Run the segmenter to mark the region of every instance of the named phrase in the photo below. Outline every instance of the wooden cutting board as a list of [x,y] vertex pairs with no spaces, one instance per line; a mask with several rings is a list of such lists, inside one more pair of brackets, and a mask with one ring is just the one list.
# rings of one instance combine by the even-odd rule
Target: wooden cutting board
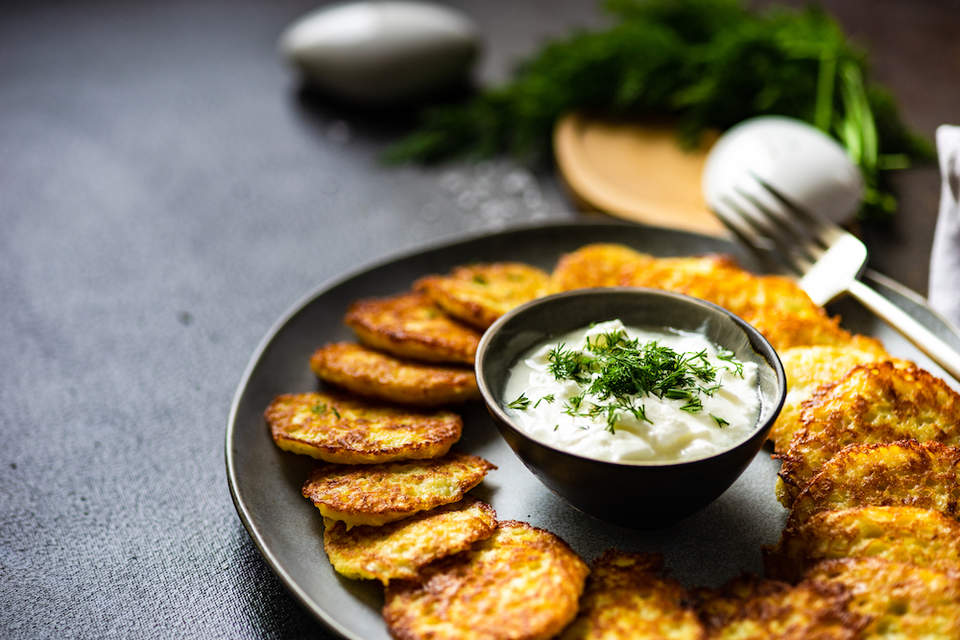
[[675,130],[666,122],[633,122],[593,119],[573,113],[560,120],[554,130],[554,153],[559,170],[571,194],[582,208],[601,211],[617,217],[644,223],[724,236],[723,226],[707,208],[702,193],[701,178],[707,153],[717,138],[716,134],[707,135],[700,148],[692,150],[682,149],[678,144]]

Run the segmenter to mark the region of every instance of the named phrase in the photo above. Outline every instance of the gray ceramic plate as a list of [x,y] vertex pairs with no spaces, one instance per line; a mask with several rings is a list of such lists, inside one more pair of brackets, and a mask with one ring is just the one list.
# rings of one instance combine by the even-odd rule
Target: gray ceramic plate
[[[333,571],[322,549],[322,519],[314,507],[300,495],[300,486],[315,461],[278,450],[273,444],[261,414],[275,394],[313,390],[319,386],[308,366],[308,357],[320,344],[353,337],[340,321],[348,305],[360,297],[390,295],[405,290],[418,277],[473,261],[519,260],[550,270],[560,255],[591,242],[618,242],[655,255],[686,255],[713,252],[733,253],[747,266],[759,266],[737,246],[717,238],[664,229],[632,225],[587,223],[524,227],[493,234],[455,240],[377,263],[317,288],[281,317],[252,357],[235,396],[226,432],[226,461],[229,486],[240,517],[267,562],[304,606],[337,632],[350,639],[371,640],[389,638],[380,616],[382,589],[379,584],[343,579]],[[464,408],[464,436],[456,448],[483,456],[500,466],[472,493],[494,505],[500,518],[525,520],[559,534],[588,561],[607,547],[661,551],[672,574],[688,585],[716,585],[742,571],[761,571],[760,546],[776,542],[786,514],[773,497],[776,463],[763,451],[734,485],[703,511],[667,529],[640,533],[604,523],[578,512],[544,488],[518,461],[500,437],[481,404]],[[880,337],[894,355],[912,359],[942,375],[922,354],[851,301],[830,309],[843,315],[846,328]],[[917,295],[883,278],[871,283],[947,341],[960,349],[960,339]]]

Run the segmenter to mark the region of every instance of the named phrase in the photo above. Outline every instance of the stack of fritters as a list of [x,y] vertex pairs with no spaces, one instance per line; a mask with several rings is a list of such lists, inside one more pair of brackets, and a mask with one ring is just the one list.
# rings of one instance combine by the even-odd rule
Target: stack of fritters
[[786,639],[924,639],[950,640],[960,637],[960,579],[955,572],[945,572],[910,564],[874,558],[848,558],[819,562],[803,574],[797,584],[746,576],[717,591],[703,590],[698,608],[712,638],[745,640]]
[[[481,330],[512,307],[549,292],[551,284],[548,274],[518,262],[460,267],[448,276],[430,276],[415,283],[416,292],[354,302],[344,318],[361,343],[338,342],[319,347],[310,358],[310,367],[321,380],[342,390],[277,396],[264,413],[277,446],[330,463],[313,471],[301,491],[324,515],[324,547],[335,570],[350,578],[378,580],[388,587],[384,616],[392,634],[400,638],[447,638],[504,636],[535,639],[553,637],[575,616],[587,569],[579,557],[554,535],[519,522],[499,522],[492,506],[465,496],[495,466],[479,457],[449,452],[462,433],[462,419],[457,414],[436,408],[479,398],[472,365]],[[516,588],[518,570],[526,581],[523,589]]]
[[552,638],[573,619],[588,570],[582,560],[561,540],[552,534],[522,522],[502,521],[492,536],[463,553],[431,564],[422,571],[419,581],[391,582],[387,588],[383,615],[392,634],[401,640],[412,640],[425,638],[458,640],[503,638],[533,640]]
[[856,365],[837,381],[820,387],[802,404],[797,427],[786,452],[780,456],[783,462],[780,473],[779,493],[782,502],[787,506],[827,462],[848,445],[896,442],[910,438],[923,442],[933,441],[953,445],[960,444],[960,396],[941,380],[912,365],[900,365],[888,361]]
[[711,637],[728,638],[920,638],[960,638],[958,575],[960,566],[960,447],[960,396],[941,380],[909,363],[890,356],[876,339],[848,334],[788,278],[750,275],[726,257],[656,258],[619,245],[591,245],[563,257],[553,275],[557,289],[622,285],[661,288],[703,298],[724,306],[757,327],[780,352],[789,384],[784,409],[769,435],[782,462],[777,495],[792,510],[780,544],[766,553],[767,574],[786,582],[746,577],[702,599],[698,611]]
[[[960,638],[960,447],[960,396],[943,382],[912,364],[890,356],[876,339],[849,334],[789,278],[751,275],[726,256],[658,258],[616,244],[597,244],[563,256],[551,275],[522,263],[474,264],[417,280],[411,292],[353,303],[344,319],[360,342],[322,345],[309,360],[319,379],[340,390],[279,395],[264,414],[279,448],[323,460],[301,489],[325,517],[324,547],[335,570],[350,578],[378,580],[386,586],[385,620],[394,638],[491,638],[534,639],[705,638]],[[779,546],[765,551],[767,578],[744,576],[719,589],[690,592],[663,574],[660,556],[609,550],[596,560],[584,591],[587,566],[560,538],[522,522],[499,522],[492,507],[466,495],[495,466],[479,457],[450,452],[463,430],[461,417],[440,407],[479,398],[472,366],[481,332],[511,308],[552,292],[599,286],[644,286],[680,292],[723,305],[758,328],[780,351],[789,385],[785,407],[770,435],[782,464],[777,496],[792,509]]]
[[756,276],[739,267],[733,259],[727,256],[712,255],[696,257],[656,257],[634,251],[625,246],[612,244],[597,244],[586,246],[562,257],[552,275],[554,287],[559,290],[593,287],[618,286],[648,287],[678,292],[710,301],[728,309],[758,328],[777,349],[806,345],[849,345],[855,338],[839,326],[839,319],[830,317],[803,292],[793,280],[779,276]]

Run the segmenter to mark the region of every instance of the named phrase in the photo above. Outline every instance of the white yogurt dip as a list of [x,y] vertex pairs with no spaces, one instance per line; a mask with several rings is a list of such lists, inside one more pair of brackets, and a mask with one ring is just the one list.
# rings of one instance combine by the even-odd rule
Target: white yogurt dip
[[543,343],[526,352],[511,369],[504,393],[503,406],[519,428],[539,442],[586,457],[617,462],[672,462],[705,457],[733,447],[754,432],[760,409],[756,363],[741,362],[699,333],[626,327],[617,319],[584,328]]

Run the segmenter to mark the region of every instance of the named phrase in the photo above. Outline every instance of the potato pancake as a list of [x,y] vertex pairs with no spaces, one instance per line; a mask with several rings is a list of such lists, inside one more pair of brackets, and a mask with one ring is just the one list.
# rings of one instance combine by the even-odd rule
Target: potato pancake
[[782,640],[853,640],[862,638],[862,631],[870,621],[869,617],[851,612],[852,594],[842,585],[818,581],[806,581],[796,586],[752,576],[744,576],[716,591],[700,590],[699,612],[709,630],[709,638],[727,640],[766,640],[773,637]]
[[755,327],[771,344],[776,350],[780,351],[794,347],[810,345],[824,345],[843,346],[850,345],[855,337],[839,325],[840,319],[836,317],[805,315],[796,315],[777,309],[759,310],[750,316],[742,316],[744,320]]
[[853,598],[850,608],[853,613],[872,618],[864,632],[864,637],[872,639],[898,639],[955,640],[960,637],[960,577],[908,564],[884,561],[876,558],[825,560],[807,573],[807,579],[842,585],[852,592]]
[[905,441],[883,444],[852,445],[843,449],[824,465],[821,470],[797,496],[787,522],[787,528],[796,529],[817,512],[865,506],[890,506],[903,505],[937,510],[954,519],[960,515],[960,448],[933,442]]
[[802,426],[800,419],[801,404],[811,396],[819,386],[837,381],[856,365],[890,358],[878,341],[864,336],[855,336],[849,346],[812,345],[789,348],[779,354],[786,374],[788,390],[783,408],[769,435],[778,453],[786,453],[793,436]]
[[849,557],[853,558],[874,557],[890,561],[907,563],[943,571],[960,571],[960,523],[936,511],[905,506],[869,506],[817,513],[797,529],[785,531],[777,547],[765,553],[766,574],[772,577],[790,581],[798,580],[807,569],[823,560]]
[[306,455],[329,462],[348,464],[370,464],[406,459],[433,458],[445,454],[461,436],[462,420],[457,414],[447,411],[418,413],[396,408],[380,407],[339,394],[310,392],[297,394],[284,394],[274,399],[265,411],[265,417],[277,446],[291,452]]
[[481,482],[489,470],[497,468],[491,463],[476,456],[454,453],[438,459],[397,462],[372,466],[358,465],[345,466],[337,465],[323,466],[313,472],[302,488],[303,496],[312,501],[324,517],[344,522],[348,528],[358,525],[378,526],[447,504],[459,501],[465,493]]
[[423,364],[398,359],[354,343],[333,343],[317,349],[310,359],[310,367],[318,377],[327,382],[365,396],[398,403],[426,407],[464,402],[481,398],[472,369]]
[[507,311],[536,298],[549,294],[552,286],[550,278],[544,271],[522,263],[505,262],[501,263],[480,264],[458,267],[446,276],[430,276],[420,279],[413,288],[424,293],[445,312],[454,318],[482,330],[488,327]]
[[952,445],[960,444],[960,395],[947,386],[944,381],[913,365],[899,366],[891,362],[876,362],[856,366],[837,382],[820,387],[803,405],[800,416],[803,427],[795,435],[786,454],[780,456],[783,462],[779,475],[783,482],[778,485],[778,496],[783,504],[788,505],[800,490],[826,462],[845,446],[854,444],[893,442],[905,439],[939,442]]
[[705,629],[692,608],[690,595],[681,584],[662,576],[662,557],[657,554],[629,553],[611,549],[604,552],[593,564],[581,602],[579,615],[560,637],[561,640],[611,640],[639,638],[669,638],[675,640],[701,640],[705,637]]
[[433,362],[445,362],[473,364],[480,336],[477,331],[452,320],[423,293],[406,293],[387,298],[361,300],[351,305],[345,318],[345,322],[364,344],[400,357]]
[[561,540],[551,533],[522,522],[502,521],[494,535],[461,554],[440,560],[424,568],[421,573],[422,582],[394,581],[387,586],[383,615],[392,635],[399,639],[460,640],[506,638],[513,640],[534,640],[552,638],[574,618],[588,569],[582,560]]
[[552,273],[553,286],[559,291],[587,288],[619,286],[628,273],[645,265],[652,264],[653,257],[633,250],[623,245],[598,243],[587,245],[571,253],[565,254],[558,262]]
[[467,499],[417,514],[409,518],[381,526],[358,526],[348,530],[343,522],[327,521],[324,532],[324,548],[335,570],[345,576],[357,579],[376,579],[387,585],[391,579],[416,579],[421,568],[434,560],[466,550],[475,542],[490,537],[497,528],[496,513],[490,505],[471,498]]
[[830,318],[821,307],[815,304],[792,278],[774,275],[756,275],[740,267],[732,257],[724,255],[711,255],[687,257],[656,257],[634,251],[621,245],[598,244],[586,246],[561,258],[553,275],[556,287],[561,290],[614,285],[657,288],[682,293],[718,304],[754,325],[778,349],[807,345],[848,345],[854,337],[839,326],[839,318]]
[[821,344],[845,345],[851,342],[852,336],[839,326],[839,318],[830,318],[821,307],[815,304],[793,279],[774,275],[755,275],[743,269],[729,256],[709,255],[708,256],[675,258],[654,258],[651,263],[624,268],[621,284],[632,286],[643,286],[675,291],[712,302],[731,311],[756,327],[777,350],[800,345]]

